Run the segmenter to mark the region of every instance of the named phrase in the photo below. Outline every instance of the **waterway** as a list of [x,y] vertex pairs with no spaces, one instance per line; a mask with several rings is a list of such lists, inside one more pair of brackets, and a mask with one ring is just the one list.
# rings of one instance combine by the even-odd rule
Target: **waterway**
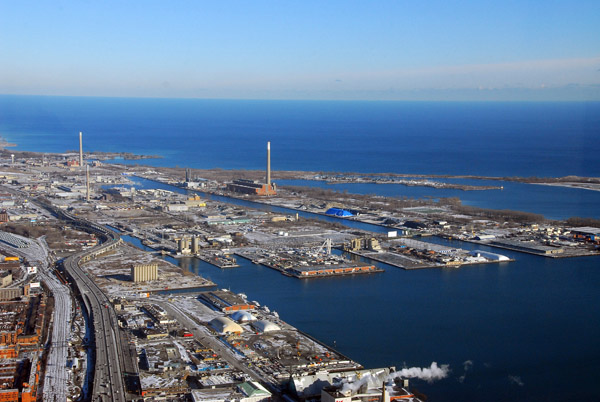
[[[600,327],[597,320],[600,315],[600,269],[600,257],[553,259],[444,239],[429,238],[426,240],[462,248],[487,250],[515,258],[515,262],[451,268],[406,271],[380,263],[374,263],[386,271],[380,274],[303,280],[284,276],[275,271],[239,258],[240,268],[223,270],[194,258],[170,259],[181,267],[214,281],[220,287],[243,293],[278,312],[283,319],[368,367],[395,366],[429,366],[433,361],[450,365],[451,371],[447,378],[431,384],[414,379],[413,384],[435,401],[557,401],[566,399],[596,401],[600,391],[598,373],[600,369]],[[182,190],[148,181],[137,181],[150,188],[162,187],[174,191]],[[247,201],[211,196],[220,201],[251,206]],[[335,220],[346,225],[358,222]],[[259,204],[261,209],[274,208]],[[336,219],[313,215],[320,219]]]
[[206,193],[198,190],[188,191],[178,187],[134,176],[129,178],[135,183],[135,187],[139,189],[161,189],[178,192],[182,194],[199,194],[207,199],[260,210],[284,214],[289,214],[294,215],[298,213],[300,217],[315,219],[319,219],[327,222],[336,223],[341,223],[351,228],[360,229],[378,233],[387,233],[389,229],[385,227],[366,223],[308,212],[282,207],[269,205],[242,199],[218,195],[210,193]]
[[554,186],[505,181],[444,178],[446,179],[430,179],[434,181],[479,186],[502,186],[502,189],[465,191],[457,189],[442,189],[419,186],[407,186],[400,184],[352,183],[341,183],[331,184],[323,181],[307,180],[278,180],[277,184],[283,186],[287,185],[317,187],[355,194],[374,194],[388,197],[427,198],[460,198],[463,204],[483,208],[516,210],[540,214],[549,219],[561,220],[576,217],[600,218],[600,211],[597,207],[600,203],[600,191]]

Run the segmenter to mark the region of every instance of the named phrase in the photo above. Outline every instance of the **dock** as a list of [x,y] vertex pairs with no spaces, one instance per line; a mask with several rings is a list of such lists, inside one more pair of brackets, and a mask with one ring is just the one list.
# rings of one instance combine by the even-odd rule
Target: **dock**
[[199,259],[217,267],[221,269],[227,269],[240,267],[235,258],[230,255],[226,255],[218,253],[200,253],[192,255]]
[[283,254],[271,253],[265,254],[257,251],[245,249],[238,249],[234,253],[243,258],[249,259],[255,264],[259,264],[278,271],[284,275],[299,278],[299,279],[366,274],[384,272],[384,270],[371,264],[354,262],[347,259],[341,256],[334,255],[324,256],[320,258],[310,259],[305,256],[295,256],[291,258],[287,255]]

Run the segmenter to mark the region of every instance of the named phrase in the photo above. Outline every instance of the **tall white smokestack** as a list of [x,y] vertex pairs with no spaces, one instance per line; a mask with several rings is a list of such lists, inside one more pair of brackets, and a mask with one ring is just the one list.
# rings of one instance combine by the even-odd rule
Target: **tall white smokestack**
[[270,191],[271,187],[271,175],[270,156],[270,140],[267,144],[267,166],[266,177],[267,191]]
[[82,132],[79,132],[79,166],[82,167],[83,165],[83,159],[82,142]]

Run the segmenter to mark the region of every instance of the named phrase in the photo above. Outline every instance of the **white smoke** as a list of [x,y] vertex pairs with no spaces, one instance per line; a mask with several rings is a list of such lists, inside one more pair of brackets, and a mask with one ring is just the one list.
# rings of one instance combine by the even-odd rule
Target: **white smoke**
[[363,385],[367,384],[371,376],[370,373],[365,373],[359,380],[354,382],[350,382],[344,381],[341,391],[342,392],[352,391],[352,393],[354,393],[360,389]]
[[458,378],[458,380],[461,384],[462,383],[465,381],[467,372],[471,369],[473,365],[473,361],[472,360],[468,360],[464,362],[463,361],[464,374]]
[[398,377],[407,378],[416,378],[425,380],[430,383],[436,380],[446,378],[450,370],[448,364],[444,364],[440,366],[438,366],[437,362],[432,362],[431,367],[421,368],[416,367],[408,368],[404,368],[391,374],[388,379],[391,380]]
[[510,375],[508,376],[510,384],[511,383],[513,383],[517,385],[523,387],[521,386],[525,386],[524,385],[523,381],[522,381],[520,376],[514,376]]

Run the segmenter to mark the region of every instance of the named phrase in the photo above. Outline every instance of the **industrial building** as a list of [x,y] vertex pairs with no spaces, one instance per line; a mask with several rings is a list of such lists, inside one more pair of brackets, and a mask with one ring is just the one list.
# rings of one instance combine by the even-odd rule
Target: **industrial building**
[[254,321],[250,324],[254,329],[261,333],[263,333],[275,331],[280,331],[281,329],[279,326],[269,321],[265,320],[257,320],[259,321]]
[[265,182],[263,183],[253,180],[241,179],[237,179],[232,182],[227,184],[226,188],[228,191],[246,194],[264,196],[271,196],[277,194],[276,188],[276,184],[271,182],[270,150],[270,141],[267,144],[267,162]]
[[391,386],[388,386],[382,383],[377,387],[373,387],[363,386],[357,390],[350,388],[345,389],[337,386],[323,388],[321,392],[321,402],[370,402],[374,401],[381,402],[389,402],[397,400],[409,400],[414,401],[419,400],[407,389],[409,381],[405,380]]
[[200,237],[196,236],[190,237],[192,238],[183,237],[175,240],[177,241],[177,252],[183,254],[197,254],[200,249]]
[[231,312],[249,310],[254,310],[256,306],[247,302],[244,298],[234,293],[224,290],[219,291],[205,292],[199,296],[199,300],[216,310],[228,313]]
[[277,194],[276,190],[276,186],[274,183],[270,185],[253,180],[243,179],[235,179],[232,183],[228,183],[226,188],[229,191],[246,194],[265,196]]
[[[392,371],[388,368],[381,368],[379,369],[366,369],[341,372],[318,372],[314,374],[304,375],[300,374],[291,376],[287,385],[287,390],[299,401],[315,400],[322,396],[323,389],[328,389],[333,386],[339,387],[342,383],[356,383],[363,378],[369,378],[368,382],[364,380],[367,387],[373,387],[380,386],[389,376]],[[375,402],[379,402],[379,399],[374,399]]]
[[243,394],[245,398],[240,399],[240,402],[265,402],[270,401],[271,393],[266,389],[260,383],[253,381],[249,381],[238,385],[237,390]]
[[230,319],[226,317],[217,317],[210,321],[210,326],[217,332],[221,335],[230,334],[241,334],[243,331],[242,327]]
[[248,381],[237,385],[236,389],[224,390],[207,389],[197,390],[192,390],[192,400],[195,402],[266,402],[271,400],[271,393],[260,384],[254,381]]
[[369,273],[382,272],[382,270],[372,265],[350,265],[349,266],[337,267],[333,267],[329,265],[319,266],[299,266],[288,269],[288,272],[294,276],[300,278],[307,278],[323,276],[328,276]]
[[17,288],[6,288],[0,289],[0,300],[11,300],[17,298],[18,298],[24,295],[24,290],[21,286]]
[[552,255],[564,253],[564,249],[560,247],[554,247],[536,244],[534,243],[515,240],[508,240],[505,239],[501,240],[496,240],[491,242],[490,244],[496,246],[519,251],[536,254],[547,255]]
[[197,195],[193,195],[195,196],[190,197],[185,201],[185,205],[189,207],[206,207],[206,203]]
[[381,246],[376,238],[366,237],[362,238],[358,238],[352,239],[349,246],[347,245],[343,248],[347,251],[353,251],[368,250],[372,251],[381,252],[382,250]]
[[574,228],[571,228],[570,231],[575,239],[596,242],[600,239],[600,228],[592,227],[578,227]]
[[350,217],[355,215],[351,212],[347,210],[339,208],[330,208],[325,212],[327,215],[331,215],[339,217]]
[[13,281],[13,277],[11,272],[7,271],[0,271],[0,287],[5,287],[10,285]]
[[254,321],[257,319],[252,314],[247,311],[237,311],[230,315],[231,320],[232,319],[240,323]]
[[142,282],[156,280],[158,279],[158,264],[149,264],[147,265],[133,265],[131,268],[131,280],[134,282]]
[[510,261],[510,259],[506,256],[498,254],[480,250],[474,250],[470,252],[470,254],[475,257],[479,257],[481,256],[493,261]]

